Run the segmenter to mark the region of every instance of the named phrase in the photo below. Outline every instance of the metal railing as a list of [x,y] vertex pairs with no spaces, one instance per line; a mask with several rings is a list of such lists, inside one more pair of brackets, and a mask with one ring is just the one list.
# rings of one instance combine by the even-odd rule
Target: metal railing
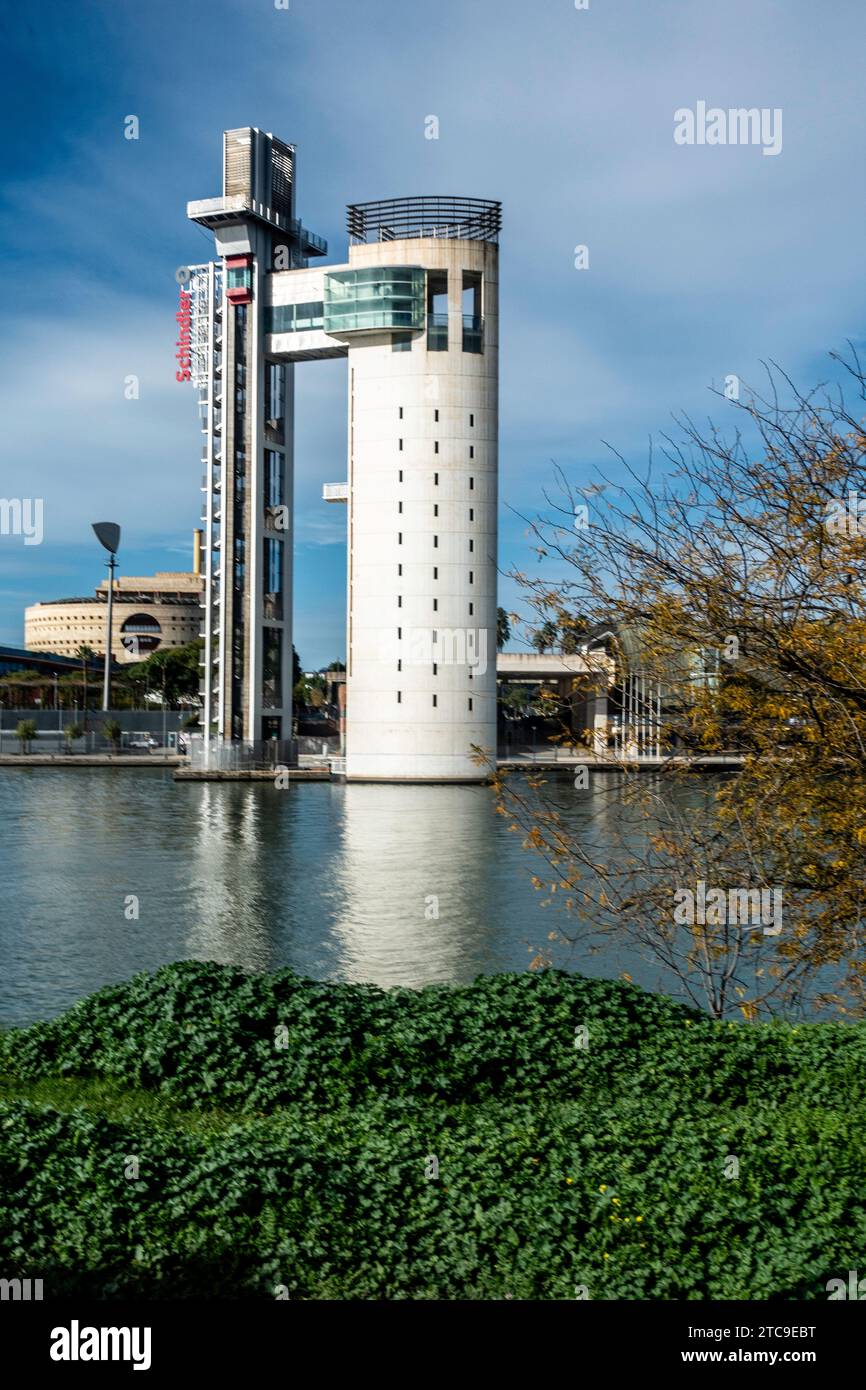
[[422,237],[442,237],[453,239],[486,240],[496,244],[501,227],[501,202],[457,196],[432,196],[428,195],[375,201],[347,206],[347,226],[351,243],[362,243]]
[[297,764],[297,746],[295,740],[270,740],[251,742],[228,742],[212,738],[206,743],[202,734],[197,734],[187,738],[190,767],[198,771],[231,772],[276,770],[281,767],[291,767]]
[[448,313],[427,313],[427,345],[429,350],[448,350]]
[[482,353],[484,344],[484,321],[482,316],[463,315],[463,352]]

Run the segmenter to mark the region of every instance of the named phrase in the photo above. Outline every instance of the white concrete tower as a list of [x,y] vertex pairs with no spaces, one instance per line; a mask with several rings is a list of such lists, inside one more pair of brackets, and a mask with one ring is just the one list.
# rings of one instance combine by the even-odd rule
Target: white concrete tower
[[[420,198],[350,207],[349,272],[325,275],[325,330],[349,343],[348,583],[346,776],[349,780],[472,781],[487,775],[473,760],[473,746],[495,753],[498,415],[498,258],[499,204],[466,199]],[[391,331],[372,330],[386,304]]]

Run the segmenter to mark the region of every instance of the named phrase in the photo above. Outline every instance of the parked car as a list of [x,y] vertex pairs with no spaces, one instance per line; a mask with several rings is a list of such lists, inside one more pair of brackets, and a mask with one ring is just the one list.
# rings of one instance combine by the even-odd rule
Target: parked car
[[154,736],[142,735],[135,735],[129,740],[128,747],[131,749],[143,749],[149,752],[153,749],[160,746],[159,742]]

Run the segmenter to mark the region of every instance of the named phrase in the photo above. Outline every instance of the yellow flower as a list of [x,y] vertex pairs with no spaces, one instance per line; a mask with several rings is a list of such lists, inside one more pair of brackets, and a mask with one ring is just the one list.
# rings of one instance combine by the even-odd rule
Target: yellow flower
[[569,1185],[573,1184],[573,1178],[569,1177],[566,1179],[566,1183]]
[[609,1254],[606,1251],[603,1256],[604,1260],[609,1260],[610,1258]]
[[611,1200],[612,1200],[612,1203],[617,1205],[621,1203],[619,1198],[614,1196]]
[[635,1218],[636,1222],[642,1222],[643,1218],[642,1215],[639,1215]]
[[607,1185],[602,1184],[599,1188],[599,1192],[604,1193],[607,1189]]

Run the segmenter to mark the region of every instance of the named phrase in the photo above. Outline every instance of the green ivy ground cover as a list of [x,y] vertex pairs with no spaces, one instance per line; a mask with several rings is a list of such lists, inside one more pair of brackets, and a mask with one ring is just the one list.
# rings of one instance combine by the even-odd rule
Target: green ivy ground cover
[[6,1277],[43,1277],[47,1294],[88,1293],[109,1297],[238,1296],[273,1298],[279,1286],[293,1298],[575,1298],[682,1298],[827,1299],[826,1282],[866,1264],[866,1024],[720,1024],[636,987],[554,973],[486,977],[467,987],[384,992],[370,986],[318,984],[290,974],[248,975],[217,965],[184,962],[95,993],[58,1019],[0,1036],[0,1267]]

